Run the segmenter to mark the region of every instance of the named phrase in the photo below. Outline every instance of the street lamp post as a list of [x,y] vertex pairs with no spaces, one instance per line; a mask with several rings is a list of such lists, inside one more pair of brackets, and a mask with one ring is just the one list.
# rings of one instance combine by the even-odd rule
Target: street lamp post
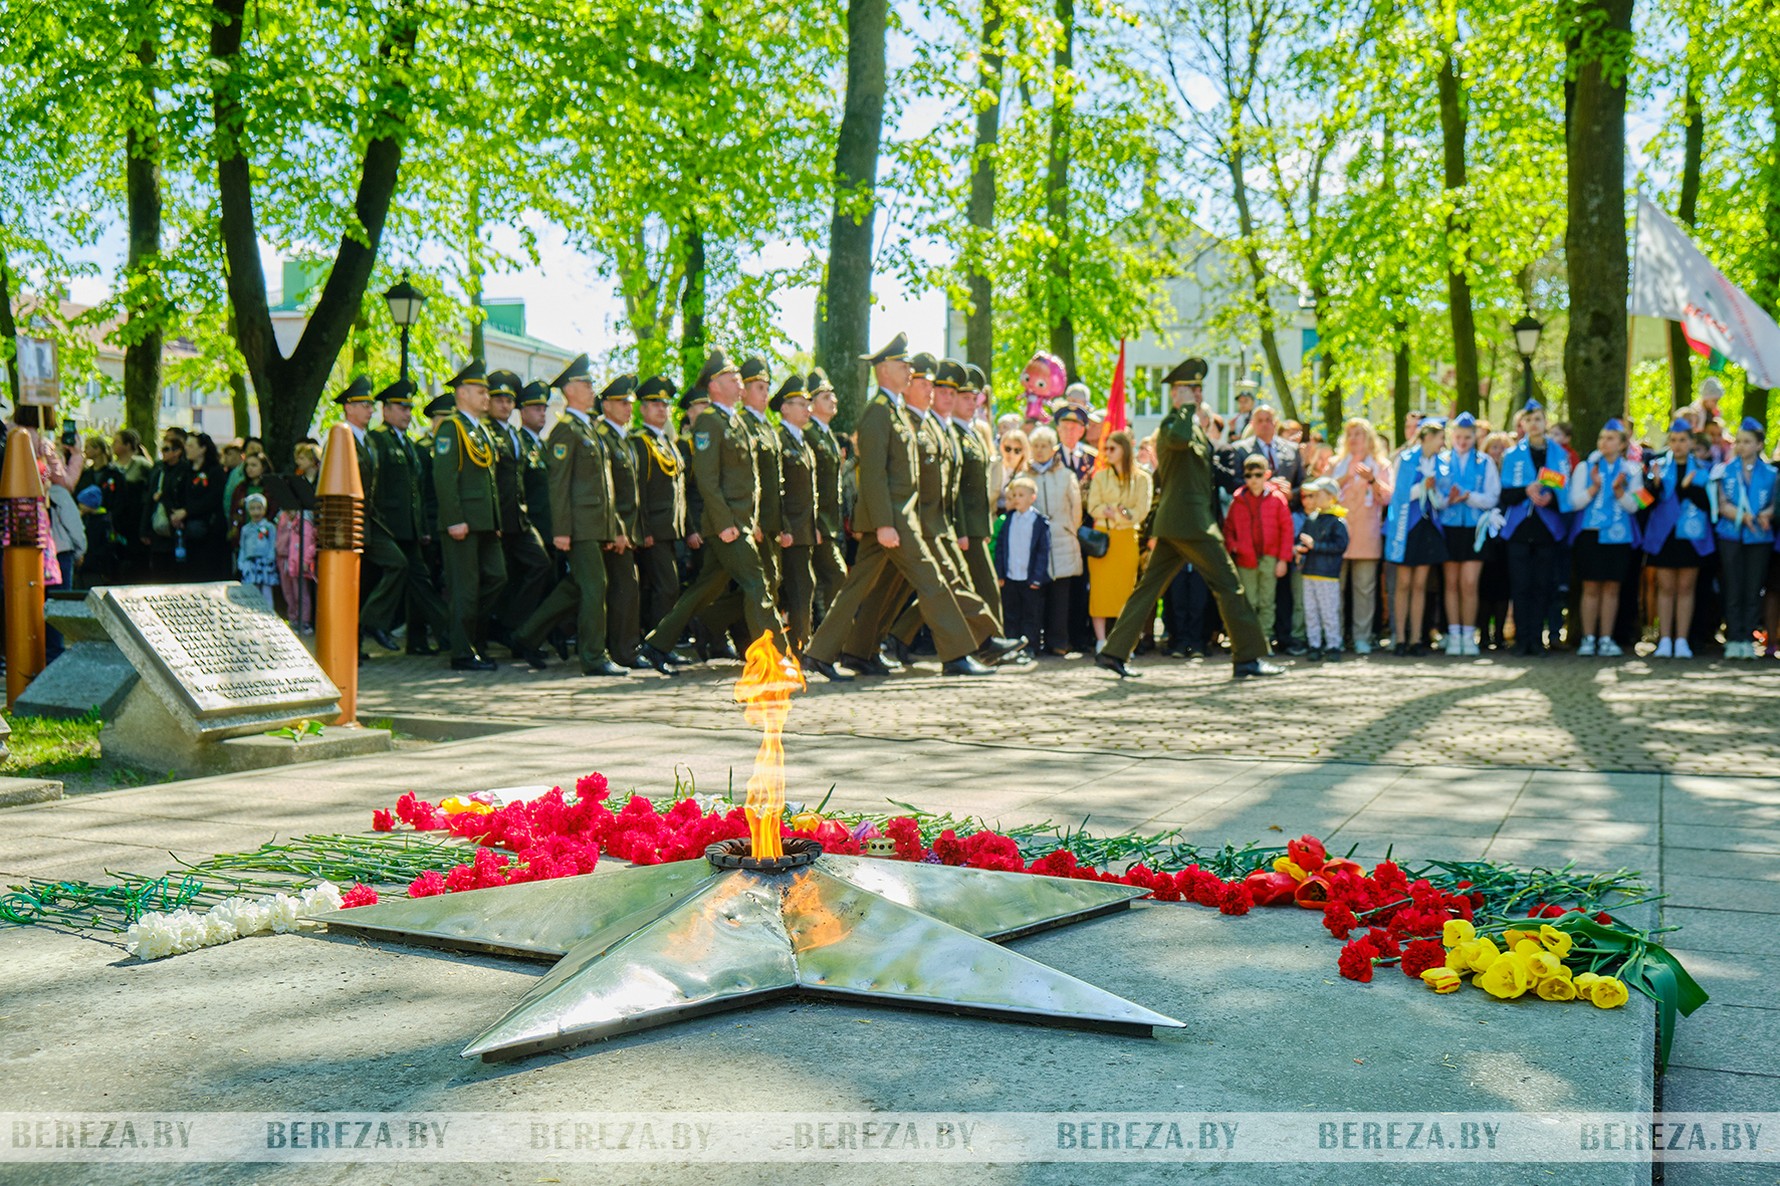
[[426,299],[425,295],[409,283],[406,272],[400,281],[385,292],[384,297],[393,321],[400,328],[401,344],[401,357],[400,378],[407,381],[409,368],[409,339],[410,329],[417,319],[421,308]]
[[1532,316],[1529,307],[1524,316],[1512,326],[1518,351],[1523,361],[1523,406],[1533,401],[1534,393],[1532,364],[1543,327],[1542,323]]

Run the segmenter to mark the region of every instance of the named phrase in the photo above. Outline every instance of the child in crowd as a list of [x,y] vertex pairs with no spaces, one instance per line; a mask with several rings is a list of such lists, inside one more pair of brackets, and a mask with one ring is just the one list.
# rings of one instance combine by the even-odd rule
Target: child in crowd
[[[1004,627],[1014,637],[1026,636],[1035,648],[1043,628],[1046,588],[1050,583],[1050,525],[1046,517],[1034,509],[1038,487],[1030,476],[1018,475],[1007,484],[1006,497],[1009,509],[994,538],[993,559],[1002,595]],[[1022,652],[1022,661],[1031,661],[1032,647]]]
[[1392,628],[1396,656],[1425,654],[1424,637],[1429,575],[1434,566],[1448,559],[1444,537],[1436,521],[1439,507],[1436,497],[1438,459],[1445,446],[1445,421],[1438,417],[1423,418],[1416,427],[1416,441],[1398,455],[1387,533],[1386,559],[1396,566]]
[[1737,435],[1734,456],[1715,470],[1717,554],[1721,557],[1721,566],[1727,659],[1758,659],[1753,635],[1761,614],[1761,592],[1774,548],[1774,509],[1778,471],[1763,458],[1765,431],[1759,420],[1745,418]]
[[1226,514],[1224,526],[1226,546],[1233,556],[1243,590],[1262,624],[1275,621],[1277,581],[1285,577],[1294,548],[1294,534],[1292,514],[1286,492],[1270,479],[1270,470],[1265,458],[1256,454],[1245,459],[1243,470],[1244,487],[1237,494]]
[[[317,553],[316,524],[312,512],[285,508],[278,514],[276,530],[276,555],[287,620],[302,634],[313,630],[315,602],[314,582]],[[295,446],[296,472],[293,481],[307,481],[313,486],[318,476],[321,453],[316,446],[303,442]]]
[[1479,656],[1476,632],[1483,559],[1478,543],[1478,525],[1498,503],[1501,485],[1495,462],[1477,447],[1477,423],[1471,412],[1460,413],[1450,424],[1450,446],[1438,455],[1436,466],[1435,504],[1446,552],[1443,568],[1445,605],[1448,625],[1445,637],[1445,654],[1455,656]]
[[1618,657],[1624,652],[1612,636],[1617,619],[1620,591],[1634,549],[1642,538],[1635,516],[1641,507],[1642,475],[1625,454],[1630,437],[1626,424],[1618,418],[1609,420],[1598,435],[1596,451],[1576,466],[1565,489],[1567,505],[1576,514],[1571,526],[1571,541],[1575,550],[1575,569],[1582,582],[1579,656]]
[[242,584],[259,589],[265,598],[268,608],[275,608],[274,590],[280,585],[276,554],[276,532],[273,524],[267,517],[267,499],[262,493],[248,493],[244,501],[246,520],[238,529],[237,566]]
[[1342,649],[1341,598],[1341,575],[1344,555],[1350,543],[1345,523],[1346,509],[1339,503],[1339,487],[1333,478],[1323,476],[1305,484],[1301,493],[1306,516],[1296,548],[1302,578],[1306,631],[1312,661],[1325,657],[1329,662],[1339,661]]
[[1696,455],[1691,421],[1678,416],[1668,429],[1667,450],[1650,461],[1646,476],[1646,489],[1656,498],[1643,531],[1642,548],[1654,577],[1659,639],[1654,658],[1693,658],[1689,637],[1694,614],[1698,579],[1704,558],[1715,550],[1710,520],[1710,462]]

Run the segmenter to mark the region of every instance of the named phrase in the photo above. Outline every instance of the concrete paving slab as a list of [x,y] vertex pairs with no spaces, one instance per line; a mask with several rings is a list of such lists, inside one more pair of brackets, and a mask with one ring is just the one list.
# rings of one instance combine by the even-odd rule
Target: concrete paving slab
[[1780,956],[1780,914],[1724,909],[1698,909],[1664,904],[1663,916],[1665,924],[1682,926],[1681,932],[1670,936],[1665,944],[1677,950]]
[[1771,828],[1749,827],[1735,828],[1665,822],[1663,829],[1665,847],[1680,854],[1688,850],[1723,851],[1772,855],[1780,855],[1780,827]]

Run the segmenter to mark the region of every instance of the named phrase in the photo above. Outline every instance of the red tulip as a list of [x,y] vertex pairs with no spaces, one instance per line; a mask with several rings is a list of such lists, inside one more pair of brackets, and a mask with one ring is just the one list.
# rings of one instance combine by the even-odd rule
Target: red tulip
[[1365,870],[1358,862],[1345,858],[1330,858],[1323,862],[1319,871],[1324,877],[1331,877],[1341,872],[1350,872],[1356,876],[1365,877]]
[[1266,870],[1257,870],[1247,875],[1244,881],[1252,896],[1255,904],[1259,906],[1283,905],[1293,901],[1298,884],[1290,875]]
[[1322,910],[1331,896],[1331,885],[1320,873],[1309,877],[1295,887],[1294,900],[1298,906],[1309,909]]
[[1291,860],[1308,874],[1318,873],[1323,867],[1327,856],[1323,843],[1314,836],[1306,835],[1287,843],[1287,854]]

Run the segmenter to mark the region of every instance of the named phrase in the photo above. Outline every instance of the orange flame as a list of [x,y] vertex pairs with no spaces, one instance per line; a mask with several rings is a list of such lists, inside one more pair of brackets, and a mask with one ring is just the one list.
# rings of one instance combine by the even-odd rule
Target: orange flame
[[788,716],[792,691],[804,691],[805,681],[796,657],[779,653],[768,631],[746,649],[744,671],[734,687],[734,700],[746,706],[746,720],[763,728],[763,740],[757,753],[754,772],[748,782],[745,809],[750,828],[751,855],[760,859],[782,857],[781,825],[784,809],[784,770],[781,731]]

